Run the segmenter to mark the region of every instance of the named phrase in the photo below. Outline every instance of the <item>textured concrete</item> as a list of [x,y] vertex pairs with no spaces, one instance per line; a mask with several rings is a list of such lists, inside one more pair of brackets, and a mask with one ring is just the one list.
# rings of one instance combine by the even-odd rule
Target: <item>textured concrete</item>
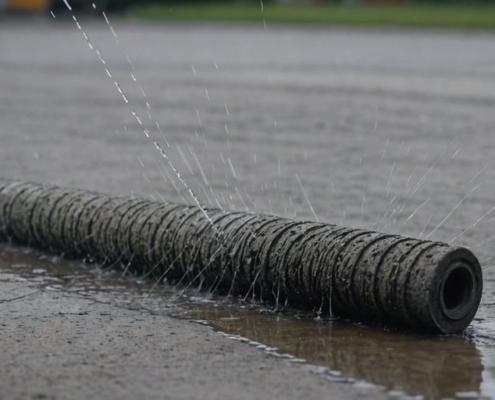
[[[493,235],[492,213],[475,223],[493,207],[495,171],[490,161],[494,154],[495,106],[495,42],[493,34],[286,28],[269,26],[267,32],[258,27],[114,24],[120,40],[117,45],[104,22],[82,22],[131,101],[131,107],[125,104],[94,53],[71,21],[40,20],[0,22],[0,165],[3,176],[128,195],[137,193],[178,202],[194,202],[169,169],[161,167],[162,158],[145,136],[131,112],[134,108],[165,149],[165,142],[148,117],[140,89],[130,78],[131,69],[124,54],[128,54],[151,106],[152,119],[157,119],[170,145],[169,156],[203,203],[276,214],[315,219],[297,179],[296,172],[319,220],[398,233],[448,242],[476,223],[454,243],[471,247]],[[293,376],[280,362],[273,373],[286,375],[255,375],[242,371],[250,391],[240,390],[247,397],[310,397],[311,389],[339,398],[335,385]],[[484,302],[470,335],[475,337],[493,338],[493,268],[486,272]],[[264,366],[265,358],[232,345],[235,352],[218,356],[232,372]],[[2,373],[2,389],[13,395],[25,389],[28,369],[46,380],[56,368],[44,371],[41,364],[28,359],[18,381]],[[490,378],[495,370],[491,338],[474,341],[483,358],[485,383],[481,390],[493,394]],[[204,347],[218,350],[223,342],[207,342],[203,332],[195,339],[173,349],[175,359]],[[191,364],[175,371],[170,385],[186,397],[195,397],[200,387],[180,378]],[[489,241],[472,249],[487,269],[495,264]],[[205,381],[224,393],[234,393],[239,384],[229,375],[225,380]],[[3,354],[13,359],[15,337],[25,330],[13,324],[12,339],[1,342]],[[199,370],[213,371],[207,357],[192,370],[194,379],[202,380]],[[190,325],[164,319],[161,330],[182,325],[184,336]],[[50,352],[61,343],[53,336],[40,351]],[[211,192],[189,150],[188,143],[200,162]],[[86,382],[104,387],[96,372]],[[131,388],[144,394],[147,386],[137,385]],[[78,384],[77,376],[72,375],[71,384]],[[176,143],[188,162],[183,162]]]
[[111,303],[111,293],[105,302],[58,290],[38,290],[39,282],[20,281],[15,275],[0,273],[2,321],[0,327],[2,356],[0,360],[1,376],[0,398],[7,400],[20,399],[84,399],[91,398],[120,399],[151,398],[172,399],[232,399],[301,398],[309,397],[328,398],[366,398],[369,393],[385,398],[379,389],[355,387],[330,383],[317,369],[277,359],[236,341],[226,340],[212,330],[198,324],[177,320],[141,309],[131,310]]

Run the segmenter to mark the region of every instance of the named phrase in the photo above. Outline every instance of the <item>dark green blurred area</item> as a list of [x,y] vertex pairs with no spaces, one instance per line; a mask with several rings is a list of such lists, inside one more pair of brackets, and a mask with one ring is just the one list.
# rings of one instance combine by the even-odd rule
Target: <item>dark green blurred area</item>
[[[96,4],[98,10],[122,11],[134,6],[157,5],[169,6],[186,5],[248,5],[261,5],[261,0],[97,0],[93,1],[79,0],[71,0],[70,3],[74,9],[82,9],[93,10],[93,3]],[[55,10],[63,10],[67,8],[62,0],[55,0],[53,8]],[[277,3],[277,0],[263,0],[263,4],[273,4]],[[290,3],[304,3],[304,1],[296,1]]]
[[[75,11],[96,14],[103,11],[118,13],[128,18],[160,22],[173,21],[246,23],[261,24],[276,24],[333,25],[375,27],[408,27],[415,28],[495,30],[495,0],[261,0],[107,0],[68,0]],[[59,14],[67,10],[63,0],[55,0],[55,4],[51,4],[50,8]]]
[[[171,6],[197,6],[216,5],[251,6],[256,5],[261,7],[261,2],[264,5],[297,5],[320,6],[328,5],[332,6],[343,5],[375,5],[379,6],[388,5],[406,6],[419,5],[445,5],[460,6],[495,5],[495,0],[284,0],[180,0],[98,0],[94,1],[78,0],[72,0],[71,5],[77,9],[91,9],[94,2],[99,10],[123,11],[133,7],[138,7],[150,5]],[[56,0],[53,8],[57,10],[65,8],[64,0]]]

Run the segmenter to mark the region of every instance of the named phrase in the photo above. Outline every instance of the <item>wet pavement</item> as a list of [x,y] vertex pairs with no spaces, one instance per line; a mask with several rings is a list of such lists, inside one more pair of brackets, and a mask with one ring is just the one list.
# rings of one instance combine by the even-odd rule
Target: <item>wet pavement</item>
[[[170,293],[148,299],[157,307],[143,310],[130,300],[142,294],[134,281],[99,277],[105,281],[96,286],[94,272],[85,281],[74,264],[57,261],[55,271],[44,261],[16,251],[2,251],[1,308],[19,307],[30,330],[47,329],[46,322],[26,314],[26,304],[42,316],[43,307],[70,304],[69,308],[115,314],[115,321],[96,322],[76,314],[60,334],[52,330],[40,345],[14,317],[6,319],[9,340],[2,343],[9,374],[2,374],[4,397],[21,397],[27,377],[33,379],[33,387],[49,397],[62,392],[56,377],[72,362],[70,374],[64,377],[75,394],[81,381],[97,393],[152,396],[164,391],[160,378],[167,374],[170,398],[193,398],[203,391],[211,398],[228,397],[235,393],[244,398],[363,397],[423,396],[427,398],[495,396],[494,305],[493,216],[495,125],[495,43],[493,34],[425,31],[317,29],[216,25],[159,25],[117,22],[118,44],[103,21],[81,21],[92,42],[101,52],[110,71],[131,102],[125,103],[96,55],[69,17],[56,19],[0,21],[0,166],[3,176],[109,192],[193,202],[145,136],[133,110],[161,143],[166,143],[155,123],[159,124],[170,146],[169,156],[203,203],[321,220],[447,241],[472,247],[486,270],[483,302],[474,324],[461,337],[425,337],[381,330],[351,323],[315,321],[289,312],[279,315],[238,304],[197,302],[170,303]],[[46,371],[39,359],[57,347],[57,339],[75,330],[114,336],[107,329],[133,332],[126,318],[142,319],[142,329],[157,336],[149,347],[140,347],[132,368],[125,368],[123,352],[140,335],[125,338],[111,351],[110,375],[99,376],[90,366],[100,365],[89,351],[74,355],[68,345],[65,363],[53,358]],[[166,342],[172,343],[167,356],[173,366],[166,371],[153,349]],[[207,323],[230,337],[230,341],[200,325],[168,318],[172,315]],[[279,350],[266,352],[242,341],[253,341]],[[65,276],[80,293],[70,298]],[[86,335],[81,349],[92,348],[94,340]],[[145,324],[160,309],[161,322]],[[179,332],[183,340],[171,339],[170,331]],[[77,373],[81,362],[88,362],[87,370]],[[12,346],[22,334],[21,348]],[[111,297],[104,305],[100,297]]]
[[[495,376],[485,371],[484,359],[495,356],[491,346],[475,334],[478,321],[466,336],[435,336],[389,331],[348,321],[318,319],[289,309],[278,312],[268,306],[247,302],[242,299],[206,296],[204,292],[184,291],[167,285],[155,287],[150,283],[137,278],[125,277],[120,272],[63,260],[40,253],[4,245],[0,246],[0,281],[21,281],[30,289],[23,294],[4,296],[0,301],[17,301],[46,291],[64,294],[104,304],[109,304],[125,309],[146,311],[153,315],[164,315],[212,327],[225,339],[242,343],[275,359],[283,359],[295,364],[304,366],[332,383],[387,392],[388,398],[405,398],[416,396],[426,399],[449,398],[491,398],[491,387],[495,382]],[[87,315],[87,310],[75,315]]]

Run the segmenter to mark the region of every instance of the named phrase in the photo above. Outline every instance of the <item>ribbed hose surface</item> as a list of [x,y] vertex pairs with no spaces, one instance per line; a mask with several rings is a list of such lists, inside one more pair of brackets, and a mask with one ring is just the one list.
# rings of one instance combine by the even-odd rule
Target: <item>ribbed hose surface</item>
[[[473,318],[479,304],[482,284],[479,263],[470,251],[440,243],[321,223],[296,221],[279,217],[207,208],[203,210],[195,206],[159,203],[142,199],[103,195],[92,192],[10,180],[0,179],[0,239],[11,238],[20,243],[75,257],[89,257],[102,261],[129,263],[132,270],[158,278],[216,287],[243,295],[254,293],[256,297],[281,303],[287,301],[338,315],[352,315],[374,320],[396,323],[416,328],[448,332],[456,332],[465,328]],[[460,317],[451,309],[455,302],[443,294],[450,272],[456,265],[469,273],[463,277],[472,280],[472,288],[468,295],[468,310]]]

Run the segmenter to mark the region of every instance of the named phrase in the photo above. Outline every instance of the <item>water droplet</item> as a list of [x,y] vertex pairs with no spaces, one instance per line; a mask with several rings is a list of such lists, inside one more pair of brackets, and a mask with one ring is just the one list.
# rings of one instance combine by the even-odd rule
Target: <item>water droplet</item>
[[69,3],[68,0],[63,0],[65,4],[69,11],[72,11],[72,8]]

